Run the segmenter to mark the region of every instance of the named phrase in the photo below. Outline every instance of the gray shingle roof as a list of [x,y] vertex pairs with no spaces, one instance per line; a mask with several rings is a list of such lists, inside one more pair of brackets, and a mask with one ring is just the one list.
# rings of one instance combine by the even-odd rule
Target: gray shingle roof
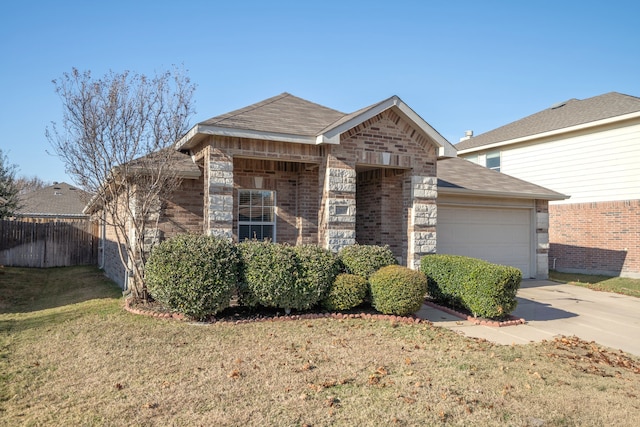
[[506,196],[522,198],[530,198],[546,200],[562,200],[569,197],[549,189],[481,166],[461,158],[456,157],[439,159],[437,163],[438,191],[443,193],[449,191],[454,192],[458,191],[466,193],[474,192],[486,195]]
[[308,136],[315,136],[326,127],[343,118],[346,114],[294,96],[288,93],[282,94],[234,111],[202,121],[199,125],[223,127],[234,129],[240,129]]
[[21,208],[16,212],[18,216],[49,216],[84,217],[83,213],[83,209],[88,199],[86,192],[72,185],[62,182],[23,195],[20,199]]
[[197,178],[201,176],[201,172],[199,168],[188,154],[176,151],[172,147],[168,147],[152,153],[145,156],[135,159],[128,163],[129,167],[140,167],[143,169],[154,163],[154,158],[157,158],[161,162],[166,162],[171,161],[174,169],[178,172],[178,176],[182,178]]
[[640,98],[615,92],[605,94],[582,100],[576,99],[571,99],[563,103],[559,103],[551,107],[529,116],[459,143],[455,145],[458,151],[476,148],[491,144],[574,126],[619,116],[640,111]]

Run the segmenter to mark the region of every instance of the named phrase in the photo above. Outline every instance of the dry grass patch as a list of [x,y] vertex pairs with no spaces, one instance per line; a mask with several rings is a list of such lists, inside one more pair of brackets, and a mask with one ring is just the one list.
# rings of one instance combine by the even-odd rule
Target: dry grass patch
[[162,320],[132,315],[122,310],[122,300],[105,298],[44,310],[0,314],[0,424],[9,425],[434,425],[640,425],[640,360],[572,338],[525,346],[501,346],[460,336],[450,331],[424,324],[404,325],[387,321],[355,319],[341,320],[324,319],[264,322],[236,325],[227,323],[201,324]]

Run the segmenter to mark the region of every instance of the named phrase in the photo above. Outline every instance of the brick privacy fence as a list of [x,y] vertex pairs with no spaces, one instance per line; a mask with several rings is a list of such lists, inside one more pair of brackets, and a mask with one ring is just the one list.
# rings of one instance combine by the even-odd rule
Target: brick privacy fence
[[556,271],[579,272],[630,277],[640,277],[640,200],[628,200],[572,204],[550,205],[550,242],[549,261],[551,269],[555,265]]

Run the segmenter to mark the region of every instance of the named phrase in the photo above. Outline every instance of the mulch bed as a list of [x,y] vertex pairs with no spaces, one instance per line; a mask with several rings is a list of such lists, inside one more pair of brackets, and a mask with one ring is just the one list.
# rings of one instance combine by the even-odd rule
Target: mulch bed
[[[381,314],[369,306],[359,307],[358,309],[341,312],[307,311],[298,313],[285,314],[282,309],[273,309],[265,307],[251,308],[240,306],[232,306],[201,323],[217,323],[221,322],[237,324],[241,324],[254,322],[320,319],[324,318],[339,319],[363,319],[386,320],[394,323],[411,324],[432,324],[430,321],[413,316],[398,316]],[[173,312],[157,302],[148,302],[136,301],[128,297],[125,301],[125,309],[133,314],[144,315],[163,319],[190,320],[182,314]]]
[[[428,320],[419,318],[415,316],[398,316],[381,314],[369,306],[364,306],[357,309],[341,312],[308,311],[297,313],[285,314],[282,309],[276,309],[264,307],[252,308],[237,305],[233,305],[201,323],[215,323],[222,322],[239,324],[262,321],[278,321],[326,318],[341,319],[371,319],[384,320],[407,324],[421,323],[432,324]],[[430,300],[425,300],[424,305],[440,310],[464,320],[467,320],[477,325],[500,327],[513,326],[526,323],[525,319],[509,315],[503,319],[487,319],[474,316],[467,312],[440,305]],[[165,319],[190,320],[182,314],[173,312],[157,302],[152,301],[148,302],[136,301],[128,297],[125,301],[125,309],[134,314],[150,316]]]
[[474,324],[479,325],[497,327],[513,326],[526,323],[526,319],[510,315],[507,316],[503,319],[487,319],[474,316],[468,312],[465,312],[459,309],[455,309],[440,305],[430,300],[425,300],[424,304],[428,306],[445,312],[452,315],[471,322]]

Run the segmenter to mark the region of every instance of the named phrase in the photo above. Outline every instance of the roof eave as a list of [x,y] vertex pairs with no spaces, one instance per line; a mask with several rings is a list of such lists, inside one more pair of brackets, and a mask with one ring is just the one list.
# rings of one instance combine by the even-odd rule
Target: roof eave
[[196,125],[182,138],[175,144],[175,150],[186,150],[192,148],[205,137],[209,135],[263,140],[276,141],[304,144],[309,144],[313,145],[318,144],[316,136],[311,136],[281,133],[270,132],[246,129],[219,127],[221,126],[200,125]]
[[[36,213],[25,212],[23,213],[16,213],[15,216],[18,217],[28,217],[35,218],[33,217],[44,218],[84,218],[88,216],[88,214],[80,213],[81,214],[65,213]],[[84,213],[84,208],[83,211]]]
[[464,188],[438,187],[438,194],[463,195],[472,195],[490,197],[504,197],[522,199],[533,199],[554,201],[565,200],[571,197],[569,196],[558,193],[554,194],[534,193],[508,192],[500,191],[476,190]]
[[471,148],[459,150],[457,154],[461,155],[509,145],[525,142],[532,140],[539,139],[582,130],[637,118],[640,118],[640,111],[635,112],[622,115],[585,123],[577,125],[554,130],[521,137],[503,141],[487,144]]

